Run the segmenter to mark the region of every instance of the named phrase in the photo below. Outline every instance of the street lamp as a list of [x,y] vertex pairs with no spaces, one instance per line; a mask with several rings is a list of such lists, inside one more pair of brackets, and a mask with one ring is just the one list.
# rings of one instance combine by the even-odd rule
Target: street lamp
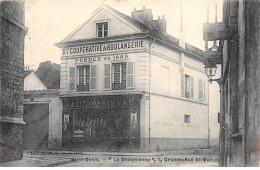
[[216,79],[212,79],[212,77],[216,75],[216,72],[217,68],[216,64],[212,64],[212,63],[210,64],[206,64],[204,68],[205,68],[205,72],[209,80],[209,81],[211,85],[212,81],[216,81],[220,86],[221,80],[221,78]]
[[217,81],[215,82],[220,83],[221,78],[217,79],[212,79],[216,74],[217,67],[216,64],[220,64],[222,59],[222,52],[218,49],[220,48],[216,45],[216,41],[214,41],[213,45],[214,46],[205,52],[206,57],[205,62],[205,72],[208,78],[209,78],[209,82],[212,83],[212,81]]
[[205,72],[208,78],[210,79],[217,74],[216,73],[217,68],[216,64],[211,64],[213,63],[209,64],[205,65],[204,69],[205,67]]

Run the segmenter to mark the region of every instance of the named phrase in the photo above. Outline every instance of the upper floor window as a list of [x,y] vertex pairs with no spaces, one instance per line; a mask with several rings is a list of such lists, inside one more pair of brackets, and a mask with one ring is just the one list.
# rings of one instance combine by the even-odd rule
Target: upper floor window
[[124,62],[122,63],[114,63],[112,66],[113,77],[112,90],[119,90],[126,89],[126,63]]
[[97,73],[97,69],[96,65],[89,65],[85,66],[79,66],[78,69],[78,79],[77,90],[78,92],[83,91],[89,91],[90,89],[93,90],[97,89],[97,79],[96,77]]
[[160,74],[161,78],[161,83],[162,91],[166,93],[169,93],[169,68],[164,66],[162,66],[161,69],[161,76]]
[[188,98],[193,98],[194,96],[194,81],[193,77],[190,76],[185,74],[185,97]]
[[[134,86],[134,63],[132,62],[122,62],[120,63],[113,63],[111,68],[110,64],[105,64],[104,67],[105,72],[104,75],[104,88],[106,89],[110,89],[112,84],[112,90],[123,90],[129,88],[133,88]],[[111,82],[112,79],[112,83]]]
[[97,36],[98,38],[107,37],[108,35],[108,22],[101,22],[103,23],[98,23],[96,24],[97,28]]

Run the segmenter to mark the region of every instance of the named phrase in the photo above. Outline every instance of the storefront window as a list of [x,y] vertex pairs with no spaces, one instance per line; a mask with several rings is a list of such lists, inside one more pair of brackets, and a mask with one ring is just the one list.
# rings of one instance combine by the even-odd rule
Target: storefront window
[[[63,119],[63,146],[78,147],[98,146],[107,147],[121,147],[138,146],[140,137],[139,134],[140,125],[139,116],[139,101],[133,100],[129,100],[127,96],[109,96],[105,97],[86,97],[79,100],[75,98],[71,99],[71,102],[64,102]],[[101,107],[94,107],[98,102]]]

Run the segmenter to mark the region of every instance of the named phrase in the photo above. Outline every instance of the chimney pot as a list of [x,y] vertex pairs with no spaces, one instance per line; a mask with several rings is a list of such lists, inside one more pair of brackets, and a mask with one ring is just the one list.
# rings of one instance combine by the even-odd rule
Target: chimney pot
[[133,10],[134,13],[136,11],[136,7],[134,7]]
[[132,18],[133,18],[139,21],[148,26],[150,25],[153,19],[152,10],[148,8],[149,9],[145,9],[145,6],[143,6],[143,10],[139,10],[135,11],[135,9],[132,13]]
[[158,16],[158,20],[160,20],[160,16]]
[[165,16],[163,15],[162,14],[162,19],[165,20]]

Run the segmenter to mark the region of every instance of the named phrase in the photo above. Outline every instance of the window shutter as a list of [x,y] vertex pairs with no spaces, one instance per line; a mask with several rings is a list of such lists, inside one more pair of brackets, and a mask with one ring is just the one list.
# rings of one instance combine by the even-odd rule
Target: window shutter
[[190,97],[192,97],[193,99],[194,95],[194,78],[192,77],[190,77]]
[[185,86],[184,75],[185,74],[181,73],[181,96],[184,97],[185,95]]
[[202,100],[203,100],[203,82],[200,78],[199,83],[199,99]]
[[97,66],[95,65],[91,65],[90,72],[90,89],[94,90],[97,89]]
[[104,73],[105,71],[104,76],[105,74],[104,83],[104,88],[106,89],[110,89],[111,83],[111,73],[110,64],[104,64]]
[[203,98],[205,102],[206,98],[205,86],[205,82],[203,80],[203,94],[204,98]]
[[128,62],[127,65],[127,88],[133,88],[134,86],[134,63],[132,62]]
[[75,67],[69,67],[70,73],[70,85],[69,89],[71,90],[75,90]]

